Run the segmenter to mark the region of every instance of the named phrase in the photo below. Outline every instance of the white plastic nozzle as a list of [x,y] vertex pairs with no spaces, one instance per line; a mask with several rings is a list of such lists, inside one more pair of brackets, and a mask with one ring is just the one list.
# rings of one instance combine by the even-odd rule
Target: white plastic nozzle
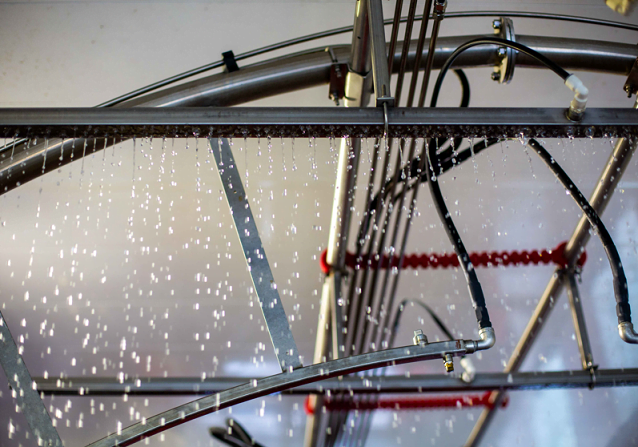
[[570,103],[570,107],[567,113],[568,118],[574,121],[579,121],[581,120],[586,108],[589,92],[588,88],[584,84],[576,75],[572,74],[565,80],[565,85],[574,92],[574,97]]

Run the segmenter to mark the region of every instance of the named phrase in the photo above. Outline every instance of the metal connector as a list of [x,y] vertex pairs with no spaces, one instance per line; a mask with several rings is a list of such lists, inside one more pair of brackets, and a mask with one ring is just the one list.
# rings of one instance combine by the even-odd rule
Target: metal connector
[[446,372],[449,373],[454,371],[453,356],[450,354],[445,354],[444,359],[444,363]]
[[618,325],[619,334],[621,339],[625,342],[631,344],[638,344],[638,334],[634,330],[633,324],[630,322],[623,322]]
[[414,335],[413,339],[414,345],[425,345],[429,342],[428,341],[427,337],[423,334],[423,331],[419,329],[414,331]]
[[486,350],[494,346],[496,340],[495,335],[495,331],[492,327],[480,328],[479,333],[480,340],[465,340],[465,347],[468,353],[473,353],[482,350]]

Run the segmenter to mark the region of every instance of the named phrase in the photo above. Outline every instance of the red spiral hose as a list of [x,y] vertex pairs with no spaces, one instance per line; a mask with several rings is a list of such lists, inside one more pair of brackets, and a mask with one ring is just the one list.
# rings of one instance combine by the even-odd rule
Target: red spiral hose
[[[512,251],[475,252],[470,254],[470,259],[474,267],[493,267],[504,266],[554,264],[560,267],[566,267],[569,261],[564,257],[564,252],[567,242],[563,242],[553,249]],[[398,256],[388,257],[382,255],[381,264],[382,269],[397,267],[404,269],[408,268],[417,269],[458,267],[460,263],[455,253],[447,254],[426,253],[420,254],[405,254],[400,267],[399,264],[400,260]],[[374,266],[379,262],[379,255],[362,255],[358,257],[354,254],[347,252],[345,262],[346,266],[355,269],[365,268],[367,265]],[[332,268],[327,262],[327,250],[323,250],[320,260],[320,265],[323,272],[328,274]],[[582,267],[586,261],[587,257],[586,252],[583,252],[577,261],[577,265]]]

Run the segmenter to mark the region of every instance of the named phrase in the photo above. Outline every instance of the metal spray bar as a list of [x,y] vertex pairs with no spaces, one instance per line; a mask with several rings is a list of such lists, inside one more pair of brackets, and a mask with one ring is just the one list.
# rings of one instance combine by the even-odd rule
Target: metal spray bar
[[[384,111],[376,108],[239,108],[141,108],[119,109],[69,108],[0,109],[0,134],[9,137],[83,138],[108,137],[114,138],[143,137],[262,137],[266,136],[289,137],[376,137],[384,134]],[[473,137],[516,138],[520,137],[537,138],[589,137],[594,138],[619,136],[626,137],[638,136],[638,111],[631,109],[601,108],[589,108],[583,120],[578,123],[567,120],[563,108],[436,108],[390,108],[388,112],[389,136],[394,137],[450,137],[454,136]]]

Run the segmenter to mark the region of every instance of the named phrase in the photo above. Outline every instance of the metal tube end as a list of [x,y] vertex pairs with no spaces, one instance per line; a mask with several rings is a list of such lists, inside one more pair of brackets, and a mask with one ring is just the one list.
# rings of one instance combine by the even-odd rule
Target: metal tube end
[[490,327],[485,328],[480,328],[479,333],[480,340],[476,342],[476,351],[486,350],[494,346],[496,341],[494,328]]
[[631,344],[638,344],[638,334],[634,330],[633,324],[630,322],[623,322],[618,325],[619,334],[621,339],[625,342]]

